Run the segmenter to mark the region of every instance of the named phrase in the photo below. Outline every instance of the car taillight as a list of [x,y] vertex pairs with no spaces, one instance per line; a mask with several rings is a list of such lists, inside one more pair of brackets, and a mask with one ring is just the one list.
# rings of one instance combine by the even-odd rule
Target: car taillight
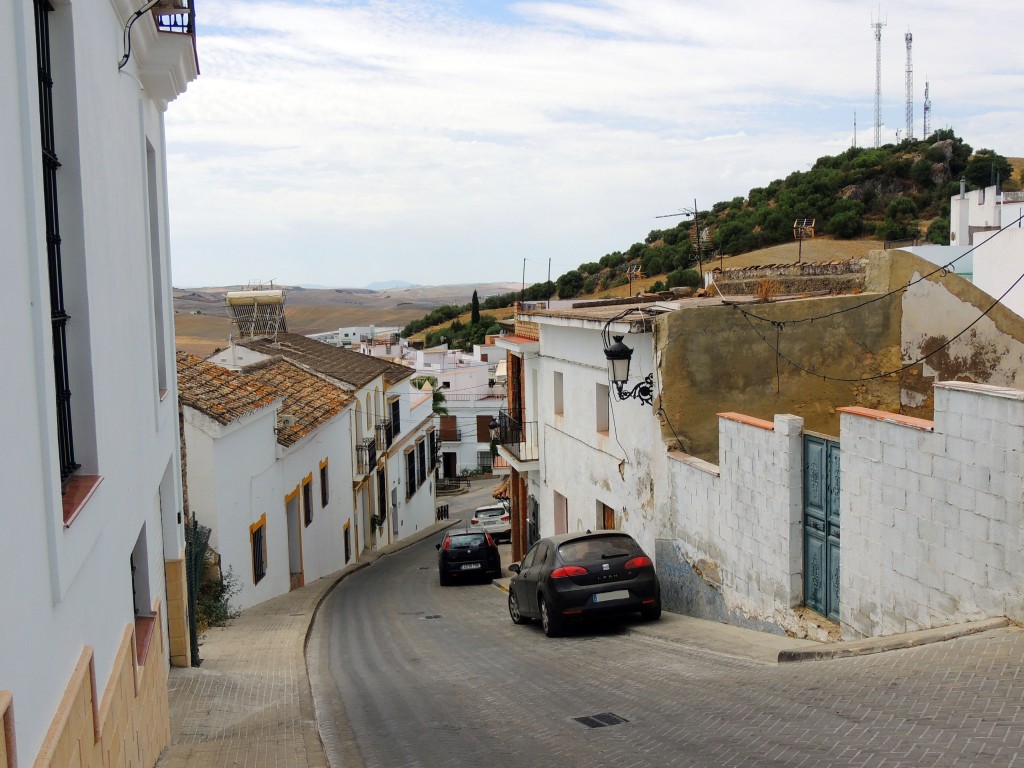
[[505,514],[500,517],[501,521],[506,522],[510,521],[510,516],[509,514]]
[[485,537],[486,543],[488,547],[492,547],[495,546],[494,542],[490,534],[485,532]]
[[450,549],[451,541],[450,537],[446,537],[444,541],[443,548],[444,550],[448,550]]
[[630,559],[626,562],[624,567],[629,570],[646,567],[652,567],[653,565],[652,561],[647,556],[641,556]]
[[477,518],[473,518],[470,520],[470,524],[473,525],[477,525],[479,524],[479,520]]
[[579,566],[565,566],[557,569],[551,573],[550,578],[555,579],[584,575],[587,573],[587,569]]

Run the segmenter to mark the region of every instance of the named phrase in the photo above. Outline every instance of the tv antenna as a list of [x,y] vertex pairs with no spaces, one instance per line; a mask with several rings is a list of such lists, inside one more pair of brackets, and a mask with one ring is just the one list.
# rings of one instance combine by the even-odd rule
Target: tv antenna
[[926,139],[930,136],[930,121],[931,103],[929,95],[929,84],[926,78],[924,94],[923,111],[923,138]]

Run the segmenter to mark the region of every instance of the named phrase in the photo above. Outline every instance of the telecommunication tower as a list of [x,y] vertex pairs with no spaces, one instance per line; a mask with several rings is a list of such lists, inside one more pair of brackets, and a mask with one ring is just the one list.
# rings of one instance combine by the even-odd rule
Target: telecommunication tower
[[924,94],[923,111],[923,138],[927,139],[930,134],[930,121],[931,103],[929,95],[929,84],[926,79]]
[[881,146],[881,38],[882,28],[887,25],[885,21],[879,20],[872,22],[876,44],[876,80],[874,114],[874,145],[876,149]]
[[912,54],[912,35],[909,31],[905,34],[906,54],[906,132],[905,139],[914,139],[913,128],[913,119],[914,115],[913,102],[913,77]]

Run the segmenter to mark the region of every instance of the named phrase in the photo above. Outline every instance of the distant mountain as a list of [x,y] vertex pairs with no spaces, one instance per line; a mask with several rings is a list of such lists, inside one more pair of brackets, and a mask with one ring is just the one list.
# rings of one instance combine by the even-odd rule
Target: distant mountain
[[421,286],[404,281],[396,280],[391,281],[377,282],[366,285],[366,289],[380,291],[394,289],[405,289],[421,287]]

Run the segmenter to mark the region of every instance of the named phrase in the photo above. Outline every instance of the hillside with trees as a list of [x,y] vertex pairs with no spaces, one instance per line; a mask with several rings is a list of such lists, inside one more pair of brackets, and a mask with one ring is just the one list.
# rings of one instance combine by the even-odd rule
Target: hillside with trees
[[[632,276],[664,276],[647,288],[656,291],[678,286],[699,286],[698,251],[703,262],[721,256],[733,256],[793,241],[795,220],[815,220],[815,234],[842,240],[869,238],[886,241],[948,242],[950,198],[959,193],[962,177],[970,190],[1000,183],[1006,191],[1024,187],[1024,164],[1016,176],[1010,160],[990,149],[975,150],[950,130],[938,130],[925,140],[909,140],[876,148],[853,147],[836,156],[820,157],[808,171],[798,171],[696,214],[697,227],[692,217],[670,228],[652,230],[645,239],[622,251],[614,251],[565,273],[555,281],[528,287],[524,296],[517,292],[489,298],[480,306],[484,310],[510,306],[515,300],[564,299],[596,294],[628,283]],[[492,316],[480,315],[479,322],[458,319],[473,308],[453,305],[442,307],[403,328],[405,337],[425,331],[426,345],[448,342],[451,346],[469,349],[497,328]]]

